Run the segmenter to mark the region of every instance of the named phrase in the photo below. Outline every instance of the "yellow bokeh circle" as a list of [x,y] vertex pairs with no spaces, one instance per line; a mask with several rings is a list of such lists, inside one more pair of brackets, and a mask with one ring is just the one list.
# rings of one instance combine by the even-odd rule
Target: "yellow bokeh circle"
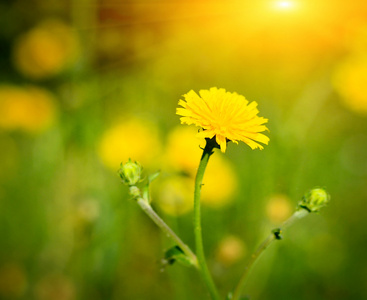
[[14,45],[13,50],[13,59],[15,67],[24,75],[33,79],[41,79],[56,75],[65,69],[76,60],[79,52],[79,43],[74,30],[70,26],[59,20],[55,19],[50,19],[43,21],[29,31],[19,36]]
[[21,87],[10,85],[0,85],[0,128],[8,130],[20,130],[34,133],[42,131],[48,128],[53,122],[56,116],[56,102],[54,96],[47,90],[40,87],[30,86]]
[[157,166],[161,149],[161,144],[157,127],[149,121],[136,118],[131,118],[131,119],[120,122],[107,129],[103,134],[100,140],[98,148],[98,153],[102,161],[105,165],[113,170],[117,170],[119,167],[121,162],[127,162],[130,157],[132,161],[137,161],[144,167]]

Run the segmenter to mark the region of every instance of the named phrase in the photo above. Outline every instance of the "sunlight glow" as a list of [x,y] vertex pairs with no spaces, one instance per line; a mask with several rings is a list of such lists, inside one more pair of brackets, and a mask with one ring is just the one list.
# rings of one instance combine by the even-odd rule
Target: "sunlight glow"
[[294,5],[295,4],[291,1],[277,1],[275,4],[278,9],[289,9],[293,7]]

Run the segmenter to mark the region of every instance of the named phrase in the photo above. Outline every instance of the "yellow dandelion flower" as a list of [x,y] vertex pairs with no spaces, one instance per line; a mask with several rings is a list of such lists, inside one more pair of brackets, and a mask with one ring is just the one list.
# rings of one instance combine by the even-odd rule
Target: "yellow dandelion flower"
[[219,145],[222,152],[225,152],[227,141],[232,141],[236,143],[243,141],[253,149],[264,149],[258,142],[268,145],[269,138],[259,132],[267,131],[265,124],[268,120],[262,117],[257,116],[258,112],[257,105],[254,101],[250,103],[244,96],[234,93],[226,92],[225,89],[219,89],[215,87],[206,90],[199,90],[200,96],[192,90],[184,95],[185,100],[180,100],[178,104],[183,107],[177,108],[176,113],[181,116],[181,123],[190,125],[193,124],[204,129],[198,133],[198,137],[207,138],[211,139],[215,136],[217,144]]

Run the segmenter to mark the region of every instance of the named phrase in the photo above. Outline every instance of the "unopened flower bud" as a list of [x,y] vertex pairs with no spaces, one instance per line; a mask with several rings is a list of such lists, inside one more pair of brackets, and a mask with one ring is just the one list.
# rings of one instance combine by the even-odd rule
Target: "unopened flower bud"
[[139,198],[141,195],[140,189],[138,187],[134,186],[130,186],[129,189],[129,194],[135,199]]
[[141,165],[137,162],[132,162],[130,158],[127,163],[123,164],[122,162],[119,172],[119,174],[124,184],[131,186],[136,185],[141,179],[142,169]]
[[298,206],[299,208],[303,208],[310,212],[318,212],[322,207],[326,206],[330,199],[329,195],[324,189],[320,188],[316,188],[312,189],[304,195],[302,199],[299,203]]

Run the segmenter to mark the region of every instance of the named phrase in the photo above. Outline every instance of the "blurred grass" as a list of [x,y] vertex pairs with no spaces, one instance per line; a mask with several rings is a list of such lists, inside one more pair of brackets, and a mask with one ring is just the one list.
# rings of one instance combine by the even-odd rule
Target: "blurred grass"
[[[232,163],[239,182],[238,192],[231,204],[218,209],[203,206],[203,227],[205,247],[214,276],[222,294],[233,287],[251,253],[274,226],[265,209],[273,195],[285,195],[293,207],[307,190],[315,186],[325,187],[331,195],[331,204],[318,215],[304,219],[286,232],[284,240],[268,249],[254,270],[246,291],[254,299],[365,299],[367,295],[365,281],[367,277],[365,200],[367,195],[367,135],[366,116],[367,98],[355,98],[356,88],[362,95],[367,74],[360,71],[345,78],[346,91],[331,80],[335,71],[346,59],[367,56],[366,22],[367,8],[363,1],[320,1],[296,2],[293,10],[276,10],[272,1],[231,1],[224,3],[213,1],[134,2],[122,1],[2,1],[0,12],[0,86],[10,85],[20,89],[32,85],[49,91],[56,99],[53,122],[35,132],[28,130],[23,123],[1,122],[0,135],[0,299],[206,299],[206,293],[196,272],[177,265],[162,268],[160,260],[171,244],[129,198],[116,173],[119,165],[112,169],[104,165],[98,150],[103,134],[112,126],[132,117],[148,119],[157,127],[163,148],[159,162],[165,161],[164,150],[169,133],[180,122],[174,111],[181,95],[192,89],[196,91],[216,86],[245,95],[248,100],[258,102],[261,116],[268,118],[270,143],[263,151],[252,151],[245,145],[229,145],[226,156]],[[44,46],[45,41],[34,41],[41,56],[29,50],[26,57],[43,75],[36,78],[15,61],[14,50],[20,37],[35,29],[41,21],[52,18],[71,26],[68,35],[78,43],[77,53],[65,58],[62,68],[43,73],[41,61],[58,58]],[[219,242],[231,235],[241,238],[246,250],[238,262],[227,266],[217,255]],[[194,247],[191,212],[177,217],[168,215],[153,202],[154,206],[190,246]],[[174,172],[167,167],[155,184],[159,185]],[[8,108],[0,98],[0,118],[5,119]],[[53,36],[51,49],[67,47]],[[146,166],[147,171],[158,168],[156,160]],[[129,149],[129,143],[121,135],[121,142]],[[43,124],[41,111],[35,120]]]

